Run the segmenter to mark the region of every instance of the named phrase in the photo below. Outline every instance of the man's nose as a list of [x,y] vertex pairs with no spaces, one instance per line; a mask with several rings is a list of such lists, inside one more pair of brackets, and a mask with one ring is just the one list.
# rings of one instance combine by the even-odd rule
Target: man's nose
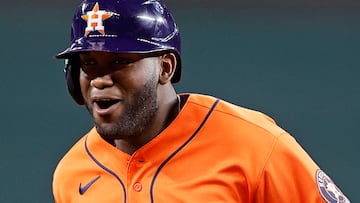
[[112,79],[111,75],[107,74],[106,75],[100,76],[99,76],[95,78],[90,81],[90,86],[94,87],[98,89],[103,89],[107,87],[111,87],[114,84]]

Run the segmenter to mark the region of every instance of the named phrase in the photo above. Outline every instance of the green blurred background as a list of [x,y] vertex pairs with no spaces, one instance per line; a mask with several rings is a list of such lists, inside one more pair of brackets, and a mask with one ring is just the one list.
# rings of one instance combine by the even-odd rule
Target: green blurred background
[[[198,92],[212,95],[246,107],[264,112],[274,118],[280,126],[289,131],[353,202],[360,202],[360,195],[358,191],[360,164],[359,158],[360,94],[359,70],[360,38],[360,2],[353,0],[287,0],[245,0],[241,1],[229,0],[186,0],[167,0],[168,6],[173,13],[182,32],[183,48],[183,81],[175,87],[180,92]],[[68,45],[70,24],[74,9],[79,1],[65,1],[19,0],[11,2],[2,2],[0,8],[1,61],[0,150],[0,170],[1,174],[0,191],[0,202],[13,203],[31,202],[42,203],[53,202],[51,190],[52,173],[58,161],[71,146],[78,139],[93,125],[85,109],[76,105],[68,95],[63,74],[63,61],[56,61],[51,57]]]

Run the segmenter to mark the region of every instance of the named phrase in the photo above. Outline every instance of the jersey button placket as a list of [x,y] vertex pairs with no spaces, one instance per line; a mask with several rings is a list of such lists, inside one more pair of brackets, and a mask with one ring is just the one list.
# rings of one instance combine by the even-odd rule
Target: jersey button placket
[[136,182],[133,186],[133,188],[136,192],[140,192],[142,189],[142,184],[140,182]]
[[139,172],[139,169],[143,166],[144,162],[144,159],[140,156],[136,154],[135,153],[129,163],[129,168],[128,173],[129,177],[129,181],[131,181],[131,179],[138,179],[138,180],[133,183],[132,187],[133,191],[137,192],[141,192],[143,188],[143,186],[141,182],[141,177],[139,180],[138,178],[140,177],[134,177],[135,174]]

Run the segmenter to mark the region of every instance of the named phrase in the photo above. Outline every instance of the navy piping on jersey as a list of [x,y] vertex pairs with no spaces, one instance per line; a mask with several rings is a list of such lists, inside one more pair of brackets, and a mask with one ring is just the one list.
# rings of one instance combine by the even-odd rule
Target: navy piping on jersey
[[85,149],[87,153],[94,162],[104,170],[109,173],[117,179],[120,183],[123,189],[124,195],[124,203],[126,203],[126,191],[125,186],[124,184],[118,176],[111,170],[103,165],[93,156],[88,148],[87,143],[87,138],[86,136],[85,145]]
[[164,166],[179,152],[194,138],[206,122],[215,108],[219,102],[221,100],[217,99],[214,103],[211,108],[202,122],[190,138],[184,143],[176,150],[165,160],[163,161],[155,173],[155,174],[151,183],[150,190],[150,202],[153,203],[154,203],[153,190],[154,185],[157,177]]

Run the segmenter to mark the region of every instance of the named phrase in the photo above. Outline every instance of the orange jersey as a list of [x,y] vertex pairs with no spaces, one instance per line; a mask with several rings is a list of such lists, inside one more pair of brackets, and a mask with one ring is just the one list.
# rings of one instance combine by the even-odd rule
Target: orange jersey
[[187,202],[191,203],[206,202],[243,203],[278,203],[282,202],[301,203],[315,203],[337,202],[348,203],[349,201],[333,183],[330,178],[326,176],[296,141],[285,131],[276,125],[272,119],[262,113],[243,108],[209,96],[190,94],[182,110],[171,124],[152,140],[131,155],[122,152],[102,139],[94,128],[78,141],[59,163],[54,174],[53,185],[54,198],[57,203],[112,203],[116,202],[131,203],[169,203]]

